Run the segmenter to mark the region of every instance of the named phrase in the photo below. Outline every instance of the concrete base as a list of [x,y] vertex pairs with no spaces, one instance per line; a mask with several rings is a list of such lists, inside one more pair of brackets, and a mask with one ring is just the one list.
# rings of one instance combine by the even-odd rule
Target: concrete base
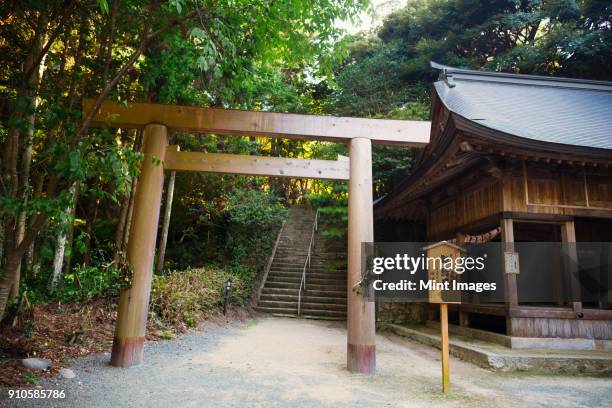
[[[454,356],[488,369],[499,371],[542,371],[572,374],[578,373],[608,375],[612,375],[612,352],[600,350],[566,350],[544,349],[535,350],[511,349],[499,344],[451,334],[450,339],[450,354]],[[431,327],[415,325],[414,326],[389,324],[384,327],[393,333],[430,346],[440,348],[440,336],[438,331]]]
[[[570,339],[562,338],[543,338],[521,337],[509,336],[497,333],[461,326],[449,324],[449,333],[472,339],[485,341],[498,344],[515,349],[543,349],[566,350],[612,350],[612,340],[604,340],[577,338]],[[439,322],[435,321],[427,321],[426,326],[439,331]]]
[[612,350],[612,340],[580,339],[543,338],[510,337],[510,347],[514,349],[540,349],[544,348],[560,350]]

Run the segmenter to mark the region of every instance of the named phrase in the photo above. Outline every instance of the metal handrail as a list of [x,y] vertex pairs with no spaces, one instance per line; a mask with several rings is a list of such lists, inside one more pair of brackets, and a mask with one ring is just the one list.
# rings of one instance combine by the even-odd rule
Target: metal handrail
[[306,291],[306,273],[307,267],[310,268],[310,263],[312,251],[312,248],[314,244],[314,235],[318,228],[318,223],[319,209],[317,209],[312,229],[310,242],[308,246],[307,256],[304,264],[303,269],[298,296],[298,307],[297,316],[299,317],[301,314],[301,298],[302,290]]

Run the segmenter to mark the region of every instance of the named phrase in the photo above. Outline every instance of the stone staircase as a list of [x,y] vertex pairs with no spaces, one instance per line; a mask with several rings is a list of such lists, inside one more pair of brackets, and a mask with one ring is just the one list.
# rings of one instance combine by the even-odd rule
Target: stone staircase
[[[275,255],[261,293],[256,309],[274,315],[298,317],[298,296],[304,263],[306,258],[316,211],[299,207],[292,207],[283,229]],[[315,237],[310,267],[306,273],[306,290],[302,290],[302,297],[300,317],[327,320],[346,320],[346,246],[341,243],[331,243],[318,232]]]

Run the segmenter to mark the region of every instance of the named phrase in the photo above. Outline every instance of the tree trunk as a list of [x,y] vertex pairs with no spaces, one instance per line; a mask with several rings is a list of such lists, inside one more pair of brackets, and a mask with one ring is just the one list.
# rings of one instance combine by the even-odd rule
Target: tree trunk
[[[26,206],[30,192],[29,182],[32,153],[32,139],[34,132],[35,111],[37,104],[37,91],[46,54],[40,55],[43,51],[48,22],[48,17],[42,12],[36,23],[36,29],[33,34],[31,47],[23,66],[23,76],[17,98],[26,98],[30,109],[26,111],[25,121],[28,125],[25,140],[21,140],[21,130],[15,126],[9,129],[10,138],[7,142],[7,148],[5,159],[10,168],[6,175],[10,174],[11,196],[20,198]],[[23,241],[25,235],[26,219],[26,213],[24,209],[18,213],[16,221],[14,216],[9,216],[5,225],[11,229],[4,231],[12,236],[8,243],[17,246]],[[21,258],[18,258],[12,272],[12,281],[8,282],[8,300],[13,303],[17,298],[19,291],[21,264]],[[19,157],[19,150],[22,144],[25,146],[21,157],[21,173],[17,174],[17,168]],[[16,116],[22,116],[24,112],[12,112]]]
[[95,196],[91,196],[90,199],[87,211],[87,221],[85,241],[85,253],[83,261],[83,265],[88,267],[91,263],[91,242],[93,231],[93,224],[95,221],[97,213],[98,201]]
[[126,219],[124,228],[125,230],[123,239],[122,248],[125,248],[129,240],[131,225],[133,214],[134,203],[136,191],[138,187],[138,180],[135,178],[132,185],[132,191],[129,204],[128,211]]
[[4,232],[5,234],[4,225],[4,221],[2,217],[0,217],[0,268],[2,268],[3,264],[2,260],[4,259]]
[[[133,202],[138,181],[137,177],[133,177],[131,185],[130,194],[126,196],[124,202],[125,206],[122,205],[122,208],[119,222],[115,238],[115,250],[113,259],[115,265],[118,265],[122,255],[125,254],[125,248],[127,244],[127,240],[129,236],[129,232],[133,208]],[[143,131],[139,129],[136,133],[133,148],[134,151],[140,151]]]
[[122,199],[122,201],[120,213],[116,231],[115,230],[114,245],[114,252],[113,256],[114,264],[117,265],[123,251],[123,240],[129,207],[130,205],[131,191],[130,194],[126,194]]
[[[26,265],[25,272],[28,273],[31,271],[34,278],[37,274],[37,272],[40,268],[40,262],[37,263],[38,269],[34,267],[35,256],[36,240],[34,240],[29,246],[26,252],[25,258],[26,260]],[[33,196],[37,198],[42,196],[44,181],[44,175],[41,174],[37,179],[35,184]]]
[[9,291],[14,280],[14,277],[19,266],[19,262],[20,258],[19,254],[14,251],[7,251],[6,256],[6,261],[4,270],[4,274],[1,281],[0,286],[0,321],[3,319],[7,304],[8,304],[7,299],[8,299]]
[[[30,173],[32,157],[32,147],[35,125],[35,112],[40,102],[38,97],[32,96],[31,101],[32,111],[27,118],[28,127],[25,140],[24,141],[26,146],[22,155],[21,164],[20,186],[22,203],[26,206],[29,200],[31,194],[30,181]],[[19,212],[16,235],[16,243],[20,244],[24,238],[26,229],[27,218],[25,209]],[[32,89],[31,93],[35,96],[39,83],[44,71],[46,56],[44,56],[41,61],[39,66],[32,77],[30,85]],[[21,260],[20,258],[13,285],[9,293],[9,301],[13,302],[17,300],[21,275]],[[37,43],[36,50],[37,54],[43,48],[43,35],[36,37]]]
[[76,189],[76,183],[71,186],[70,190],[73,196],[73,200],[70,205],[65,208],[64,212],[68,221],[65,229],[61,227],[57,235],[57,244],[53,264],[53,271],[51,283],[51,290],[57,289],[57,285],[61,277],[67,238],[69,228],[72,223],[72,211],[74,200],[74,196],[76,196],[77,187]]
[[79,194],[79,190],[80,184],[77,182],[74,186],[72,202],[71,203],[70,219],[69,221],[66,245],[68,249],[68,252],[64,254],[64,273],[69,273],[71,269],[72,256],[74,232],[74,222],[76,214],[76,208]]
[[56,289],[59,280],[61,276],[65,248],[66,238],[66,231],[59,230],[57,237],[57,245],[54,258],[53,265],[53,272],[51,284],[51,288],[52,290]]
[[160,273],[163,271],[165,255],[166,246],[172,207],[174,188],[176,175],[176,171],[172,171],[168,182],[165,206],[164,216],[162,230],[160,243],[158,251],[157,268],[157,272]]

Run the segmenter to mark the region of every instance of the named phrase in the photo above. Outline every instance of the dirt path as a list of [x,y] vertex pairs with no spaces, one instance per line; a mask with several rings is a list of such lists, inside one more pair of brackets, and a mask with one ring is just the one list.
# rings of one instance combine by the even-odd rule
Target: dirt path
[[76,380],[54,379],[46,381],[43,388],[65,389],[67,397],[62,401],[29,401],[18,406],[123,407],[295,407],[346,407],[365,406],[406,407],[472,406],[495,407],[551,406],[560,407],[612,407],[612,378],[513,375],[490,372],[453,358],[451,362],[453,392],[449,397],[440,396],[438,351],[392,335],[379,335],[377,339],[378,372],[375,376],[352,375],[345,370],[345,329],[341,324],[290,319],[263,318],[237,326],[214,328],[202,333],[193,333],[172,341],[148,344],[145,351],[145,362],[140,366],[128,369],[118,369],[108,366],[109,355],[100,355],[75,361],[72,367],[77,374]]

